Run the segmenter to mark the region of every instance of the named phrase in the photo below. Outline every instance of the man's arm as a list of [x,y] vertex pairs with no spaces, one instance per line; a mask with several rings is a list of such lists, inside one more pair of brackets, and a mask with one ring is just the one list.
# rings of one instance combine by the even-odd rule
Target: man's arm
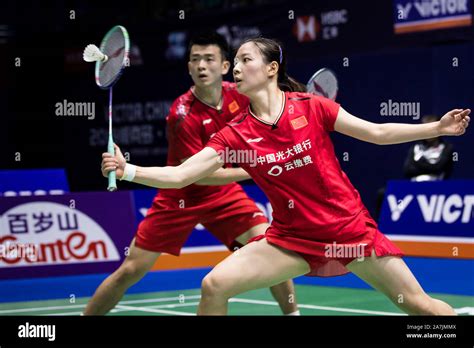
[[451,135],[455,136],[464,134],[470,120],[469,116],[470,110],[455,109],[445,114],[440,121],[423,124],[407,124],[391,123],[379,124],[366,121],[350,114],[341,107],[338,113],[334,128],[341,133],[364,141],[380,145],[396,144],[437,137],[444,135]]

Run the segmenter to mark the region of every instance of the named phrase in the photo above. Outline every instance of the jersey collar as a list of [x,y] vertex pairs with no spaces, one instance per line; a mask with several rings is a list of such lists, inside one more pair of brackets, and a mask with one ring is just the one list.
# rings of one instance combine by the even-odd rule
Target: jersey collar
[[248,110],[249,114],[257,121],[265,125],[270,126],[271,126],[272,129],[276,129],[278,127],[278,123],[285,111],[287,99],[286,95],[287,94],[282,91],[283,95],[283,103],[280,111],[279,114],[273,123],[269,122],[263,120],[257,116],[252,112],[250,104],[249,103]]
[[200,102],[208,107],[213,109],[219,112],[221,112],[223,107],[224,101],[224,95],[225,94],[221,93],[221,98],[218,106],[220,106],[220,108],[213,106],[207,103],[201,99],[195,94],[194,90],[194,86],[190,88],[190,90],[194,97]]

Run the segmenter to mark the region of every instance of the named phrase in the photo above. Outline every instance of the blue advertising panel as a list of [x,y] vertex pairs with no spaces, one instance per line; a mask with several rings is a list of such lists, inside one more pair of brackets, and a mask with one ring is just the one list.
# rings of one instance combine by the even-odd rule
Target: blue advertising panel
[[440,29],[452,28],[472,25],[471,4],[471,0],[394,0],[394,27],[395,33],[400,34],[412,32],[426,31]]
[[65,169],[25,169],[23,170],[0,170],[0,196],[12,197],[13,196],[27,196],[36,195],[57,194],[61,194],[69,192],[69,187]]
[[381,231],[386,234],[398,235],[441,236],[474,238],[474,180],[448,180],[446,181],[428,182],[392,181],[388,183],[379,224]]
[[22,278],[108,272],[115,270],[123,260],[133,236],[135,218],[133,212],[131,192],[78,193],[53,196],[0,197],[0,278]]

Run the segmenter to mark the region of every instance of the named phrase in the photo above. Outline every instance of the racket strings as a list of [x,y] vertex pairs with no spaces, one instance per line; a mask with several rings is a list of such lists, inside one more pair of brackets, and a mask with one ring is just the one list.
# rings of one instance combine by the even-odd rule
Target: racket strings
[[107,86],[111,84],[123,68],[124,58],[126,53],[125,50],[125,41],[122,33],[120,29],[119,29],[112,32],[108,38],[103,46],[101,46],[101,50],[104,54],[108,56],[108,60],[106,62],[100,63],[99,72],[99,82],[101,86]]
[[338,82],[333,72],[328,69],[323,68],[314,75],[307,84],[307,88],[308,92],[318,95],[323,96],[330,99],[335,100],[338,90]]

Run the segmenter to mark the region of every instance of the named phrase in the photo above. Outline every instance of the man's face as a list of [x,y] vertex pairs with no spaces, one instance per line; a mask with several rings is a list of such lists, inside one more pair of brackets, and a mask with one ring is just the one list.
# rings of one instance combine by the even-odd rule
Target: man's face
[[206,87],[221,81],[223,76],[228,72],[230,65],[229,61],[223,60],[220,49],[217,45],[192,45],[190,53],[190,59],[188,63],[188,69],[195,85],[199,87]]

